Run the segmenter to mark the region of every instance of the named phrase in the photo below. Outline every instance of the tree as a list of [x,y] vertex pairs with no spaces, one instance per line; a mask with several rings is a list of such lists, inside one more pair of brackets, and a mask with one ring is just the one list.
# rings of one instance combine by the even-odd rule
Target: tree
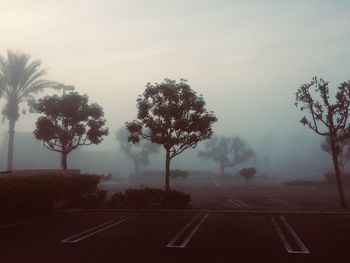
[[116,138],[120,144],[120,148],[126,156],[127,156],[131,159],[133,163],[135,168],[134,173],[135,177],[140,175],[140,166],[147,166],[149,163],[149,159],[150,155],[154,153],[158,153],[159,149],[159,145],[148,141],[136,143],[133,143],[128,140],[129,135],[128,130],[123,127],[116,132]]
[[[339,149],[338,160],[340,170],[341,174],[344,170],[346,163],[349,162],[350,158],[350,137],[338,142]],[[325,137],[325,141],[321,144],[321,149],[331,155],[330,139],[329,137]]]
[[219,163],[220,169],[220,173],[221,177],[224,177],[226,167],[234,167],[249,160],[255,154],[245,142],[244,140],[237,136],[232,138],[223,136],[220,137],[214,137],[208,141],[205,145],[205,149],[199,152],[199,157],[209,160],[212,160]]
[[[26,102],[30,104],[34,101],[34,95],[41,91],[47,87],[51,87],[54,83],[41,78],[46,74],[46,69],[41,69],[41,61],[39,60],[30,61],[30,56],[19,52],[7,51],[7,57],[5,57],[0,55],[0,95],[7,101],[2,111],[3,116],[9,121],[9,132],[8,147],[7,166],[7,170],[11,172],[13,165],[14,143],[15,125],[20,116],[19,107],[21,103]],[[25,113],[24,109],[21,113]]]
[[75,89],[76,88],[72,85],[67,85],[60,83],[58,83],[52,87],[54,89],[60,91],[58,90],[62,90],[63,97],[64,96],[65,96],[67,91],[74,91]]
[[163,146],[165,150],[165,189],[170,191],[170,163],[173,158],[190,148],[195,148],[199,142],[208,139],[213,135],[212,126],[217,119],[212,112],[208,112],[205,107],[205,102],[202,96],[193,91],[186,81],[181,79],[178,83],[174,80],[166,79],[162,82],[153,84],[148,83],[144,92],[137,100],[137,108],[138,110],[137,119],[131,122],[127,122],[126,126],[129,132],[129,140],[136,143],[142,140],[148,140],[152,142]]
[[345,208],[347,207],[347,203],[345,197],[341,177],[341,173],[339,165],[339,155],[342,141],[349,138],[349,125],[348,121],[350,105],[350,81],[341,83],[338,87],[333,102],[331,101],[328,87],[329,83],[321,79],[314,77],[311,82],[302,85],[296,92],[296,101],[295,105],[298,107],[301,103],[300,110],[302,111],[306,110],[311,116],[311,118],[306,118],[305,116],[300,120],[301,124],[308,127],[316,133],[329,138],[329,143],[336,180],[340,203]]
[[246,181],[246,186],[248,186],[250,180],[254,177],[256,173],[256,168],[254,167],[250,167],[252,168],[244,168],[239,171],[239,173]]
[[108,136],[108,128],[104,128],[105,122],[103,110],[97,103],[89,104],[87,95],[80,95],[74,91],[68,94],[60,97],[56,95],[52,96],[47,96],[39,100],[34,106],[36,112],[44,116],[39,117],[36,123],[36,128],[34,132],[35,138],[42,141],[44,147],[52,151],[61,153],[61,169],[67,169],[67,157],[70,152],[83,145],[98,144],[102,142],[104,136]]

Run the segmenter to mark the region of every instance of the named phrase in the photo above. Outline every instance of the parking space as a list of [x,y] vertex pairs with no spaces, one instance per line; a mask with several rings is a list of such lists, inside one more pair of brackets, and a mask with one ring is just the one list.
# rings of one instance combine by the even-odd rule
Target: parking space
[[157,262],[233,262],[239,260],[243,262],[259,261],[268,262],[318,262],[325,258],[349,256],[348,244],[350,244],[350,218],[345,215],[325,215],[250,213],[241,213],[186,211],[169,212],[165,211],[141,212],[96,212],[92,211],[72,214],[60,217],[48,219],[43,222],[25,224],[17,227],[0,230],[0,244],[2,248],[2,258],[7,262],[114,262],[118,259],[124,262],[139,262],[143,260]]

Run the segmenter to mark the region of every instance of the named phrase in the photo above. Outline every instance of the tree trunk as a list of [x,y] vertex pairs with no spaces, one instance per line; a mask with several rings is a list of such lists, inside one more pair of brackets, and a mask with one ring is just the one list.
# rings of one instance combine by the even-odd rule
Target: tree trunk
[[14,143],[15,125],[15,121],[13,120],[9,120],[9,131],[8,144],[8,148],[7,165],[7,171],[12,171],[13,167],[13,163],[14,147]]
[[134,170],[134,175],[135,177],[139,177],[140,173],[139,166],[136,160],[134,159],[133,158],[134,166],[135,169]]
[[223,177],[225,176],[225,167],[223,162],[220,162],[220,176]]
[[166,172],[165,189],[167,191],[171,190],[170,189],[170,160],[171,162],[170,153],[170,149],[166,149],[166,164],[165,168]]
[[338,158],[338,154],[336,148],[335,141],[334,143],[334,139],[331,135],[330,137],[330,142],[331,146],[332,158],[334,169],[336,180],[337,188],[339,196],[339,200],[343,208],[347,208],[348,206],[346,201],[344,192],[341,180],[341,174],[339,166]]
[[65,153],[61,153],[61,169],[66,170],[67,168],[67,155],[69,154]]

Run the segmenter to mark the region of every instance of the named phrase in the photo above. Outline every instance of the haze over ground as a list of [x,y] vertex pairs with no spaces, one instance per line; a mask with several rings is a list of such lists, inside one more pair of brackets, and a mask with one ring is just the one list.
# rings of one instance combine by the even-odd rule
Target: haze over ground
[[[2,22],[0,26],[0,53],[4,55],[7,49],[18,50],[31,54],[33,59],[42,58],[44,67],[49,67],[47,79],[75,85],[79,92],[88,94],[91,101],[97,102],[104,108],[111,134],[99,148],[116,148],[117,144],[110,143],[114,138],[114,131],[126,121],[132,120],[136,115],[135,102],[138,94],[142,93],[146,82],[158,82],[167,77],[173,79],[186,78],[194,90],[204,95],[208,109],[214,111],[219,120],[214,127],[216,134],[241,135],[250,142],[265,136],[272,136],[278,142],[297,134],[317,136],[297,123],[302,115],[294,106],[294,93],[301,84],[309,81],[316,75],[330,81],[333,88],[341,82],[350,79],[349,65],[350,19],[348,13],[350,5],[349,1],[253,1],[249,3],[242,1],[164,1],[159,0],[135,1],[67,1],[46,1],[42,0],[20,1],[1,0],[0,5],[0,15]],[[36,117],[29,114],[21,117],[17,123],[17,131],[33,132]],[[8,131],[7,122],[0,125],[0,132]]]

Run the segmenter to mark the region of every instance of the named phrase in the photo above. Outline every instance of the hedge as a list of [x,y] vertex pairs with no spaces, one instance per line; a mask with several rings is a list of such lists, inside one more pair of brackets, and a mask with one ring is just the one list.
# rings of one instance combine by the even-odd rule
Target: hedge
[[97,188],[100,178],[99,176],[86,174],[72,175],[66,175],[49,174],[45,175],[15,176],[4,176],[0,177],[0,218],[11,218],[19,216],[51,212],[58,208],[63,208],[86,207],[96,206],[105,201],[106,195],[106,191],[101,191]]
[[172,190],[166,191],[161,189],[155,188],[144,188],[142,189],[129,189],[124,192],[117,192],[111,196],[110,202],[110,206],[114,208],[167,208],[171,209],[190,208],[191,198],[189,194],[176,190]]

